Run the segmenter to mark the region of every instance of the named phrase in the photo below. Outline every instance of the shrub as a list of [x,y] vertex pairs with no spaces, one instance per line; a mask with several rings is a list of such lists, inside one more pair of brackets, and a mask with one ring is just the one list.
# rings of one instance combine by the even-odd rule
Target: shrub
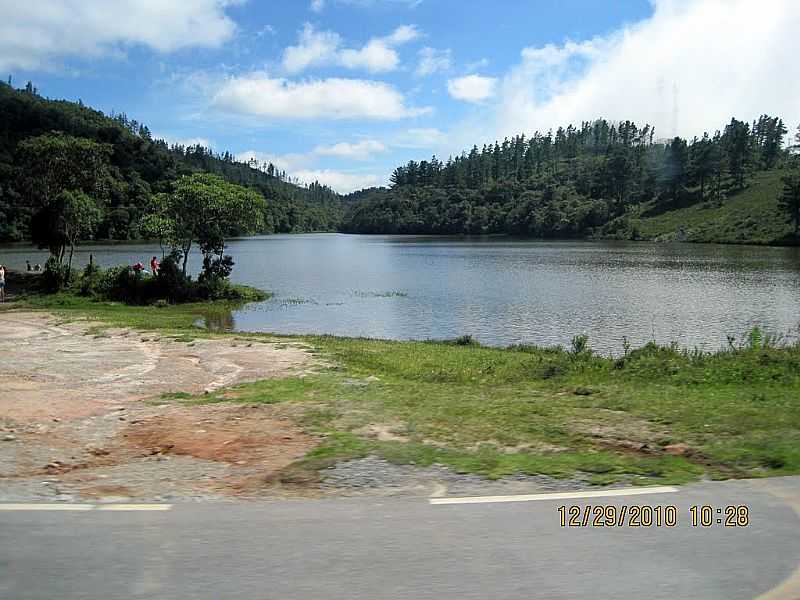
[[577,335],[572,338],[571,344],[573,356],[579,356],[590,353],[588,342],[589,339],[587,335]]
[[63,288],[68,281],[69,277],[69,267],[59,263],[55,257],[50,256],[45,263],[42,279],[42,284],[45,291],[51,293],[57,292]]
[[180,258],[178,254],[173,252],[162,261],[157,274],[152,280],[151,299],[164,299],[174,303],[179,303],[188,302],[197,299],[196,293],[193,289],[193,285],[190,277],[184,274],[180,266]]
[[79,293],[105,300],[121,301],[130,304],[146,304],[155,303],[160,306],[170,303],[181,303],[212,300],[224,300],[240,302],[265,300],[267,296],[263,292],[242,286],[232,285],[222,274],[229,271],[233,260],[215,260],[196,282],[182,272],[178,254],[172,254],[164,259],[156,276],[150,276],[133,270],[130,266],[122,265],[103,271],[95,266],[86,267],[78,285]]
[[462,335],[455,339],[453,343],[459,346],[478,346],[480,345],[478,341],[474,339],[471,335]]
[[92,262],[87,265],[81,275],[78,285],[78,291],[81,296],[92,296],[96,294],[96,290],[102,277],[102,272],[96,264]]
[[104,299],[111,300],[121,301],[132,304],[140,303],[142,298],[143,286],[141,274],[135,273],[131,267],[126,265],[122,265],[108,269],[99,275],[97,283],[94,289],[96,295]]
[[207,281],[227,279],[231,274],[234,263],[233,258],[228,255],[218,258],[213,255],[205,254],[203,260],[203,269],[198,279],[201,283]]

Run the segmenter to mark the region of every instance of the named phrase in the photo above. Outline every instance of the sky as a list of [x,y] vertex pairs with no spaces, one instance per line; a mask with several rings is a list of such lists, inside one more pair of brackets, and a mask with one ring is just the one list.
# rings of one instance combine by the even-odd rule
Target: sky
[[800,52],[800,3],[796,0],[119,0],[0,0],[0,74],[8,74],[17,88],[30,79],[45,97],[77,100],[108,113],[124,113],[149,126],[154,135],[181,144],[199,143],[244,159],[270,161],[302,182],[320,181],[342,193],[386,183],[393,168],[412,159],[443,158],[512,135],[542,131],[594,119],[631,120],[656,126],[656,137],[693,136],[720,129],[733,117],[751,120],[764,113],[783,117],[791,131],[800,123],[800,79],[796,59]]

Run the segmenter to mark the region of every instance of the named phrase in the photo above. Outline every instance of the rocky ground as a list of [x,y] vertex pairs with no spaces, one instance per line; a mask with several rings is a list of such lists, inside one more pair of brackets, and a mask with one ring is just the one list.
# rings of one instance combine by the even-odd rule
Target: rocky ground
[[122,330],[93,331],[87,322],[65,323],[44,313],[0,312],[2,387],[0,398],[0,500],[49,499],[195,499],[258,495],[271,475],[302,456],[318,442],[300,430],[280,409],[266,405],[199,404],[162,400],[163,395],[178,392],[197,394],[248,381],[302,374],[314,368],[314,359],[303,346],[227,339],[193,340]]

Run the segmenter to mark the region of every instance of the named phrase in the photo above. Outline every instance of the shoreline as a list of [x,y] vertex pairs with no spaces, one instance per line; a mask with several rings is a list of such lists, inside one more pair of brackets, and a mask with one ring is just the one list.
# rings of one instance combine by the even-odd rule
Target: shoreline
[[[431,469],[425,477],[449,478],[452,473],[478,478],[474,482],[510,481],[553,488],[617,485],[677,484],[700,480],[800,474],[800,415],[789,400],[800,395],[800,345],[773,348],[763,338],[751,339],[748,346],[711,353],[682,352],[665,346],[636,347],[617,359],[598,356],[579,346],[567,350],[527,346],[501,349],[456,342],[407,342],[327,336],[290,336],[244,333],[211,333],[193,325],[208,304],[158,308],[69,301],[63,294],[35,307],[40,315],[57,314],[57,323],[82,327],[97,340],[124,334],[121,343],[136,347],[146,339],[173,340],[187,344],[223,343],[238,346],[270,344],[276,349],[304,346],[321,367],[305,375],[254,381],[199,394],[175,388],[176,394],[156,400],[180,410],[206,405],[259,407],[282,414],[318,443],[269,478],[269,488],[345,494],[360,490],[357,482],[366,480],[369,493],[394,485],[395,478],[417,481],[418,469]],[[26,306],[0,311],[0,317],[11,318]]]
[[[726,246],[790,248],[800,247],[800,239],[795,239],[764,241],[688,240],[657,239],[658,237],[651,239],[633,239],[595,236],[554,238],[548,237],[542,238],[503,233],[477,234],[394,233],[359,233],[343,231],[319,231],[315,232],[289,232],[256,234],[252,236],[234,237],[230,241],[244,241],[261,238],[279,236],[290,236],[337,235],[367,237],[423,238],[463,240],[490,240],[503,239],[524,242],[559,243],[573,243],[577,242],[596,243],[609,242],[632,243],[646,243],[662,245],[681,244],[706,246],[713,245]],[[76,250],[76,256],[98,246],[133,246],[158,245],[158,241],[141,239],[129,240],[99,239],[83,242]],[[37,248],[28,241],[0,241],[0,248],[17,249],[23,248],[45,253],[46,250]]]

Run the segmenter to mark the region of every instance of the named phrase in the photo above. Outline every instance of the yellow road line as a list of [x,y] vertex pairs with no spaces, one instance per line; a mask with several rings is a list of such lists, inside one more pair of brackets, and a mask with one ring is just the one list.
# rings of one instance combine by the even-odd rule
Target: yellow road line
[[102,505],[97,505],[95,509],[102,511],[167,511],[171,510],[172,506],[171,504],[106,504]]
[[95,505],[89,504],[73,504],[63,503],[59,504],[49,503],[6,503],[0,505],[0,511],[88,511],[93,509]]

